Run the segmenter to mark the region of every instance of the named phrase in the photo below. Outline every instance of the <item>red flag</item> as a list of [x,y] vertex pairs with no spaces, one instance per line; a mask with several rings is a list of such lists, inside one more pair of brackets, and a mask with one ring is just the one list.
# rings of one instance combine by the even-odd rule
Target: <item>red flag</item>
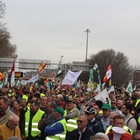
[[105,84],[110,77],[111,79],[112,71],[112,65],[110,64],[107,69],[106,74],[104,77],[103,81]]
[[11,80],[11,84],[10,82],[12,88],[15,84],[15,61],[14,59],[13,65],[10,72]]

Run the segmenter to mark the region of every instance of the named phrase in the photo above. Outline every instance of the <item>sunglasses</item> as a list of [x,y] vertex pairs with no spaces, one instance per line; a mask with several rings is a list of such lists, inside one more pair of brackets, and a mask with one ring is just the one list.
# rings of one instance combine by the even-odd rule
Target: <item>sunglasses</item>
[[83,123],[83,121],[81,120],[77,120],[77,123]]

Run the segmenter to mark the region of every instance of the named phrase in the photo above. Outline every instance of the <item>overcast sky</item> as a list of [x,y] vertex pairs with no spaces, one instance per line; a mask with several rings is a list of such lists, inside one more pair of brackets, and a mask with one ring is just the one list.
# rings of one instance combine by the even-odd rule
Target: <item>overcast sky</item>
[[140,66],[140,1],[130,1],[128,0],[121,2],[122,0],[111,1],[97,0],[99,1],[87,0],[50,0],[52,1],[44,0],[3,0],[6,5],[6,14],[3,22],[7,23],[8,30],[9,30],[12,36],[11,42],[17,46],[18,59],[30,59],[49,60],[53,63],[58,63],[61,55],[64,55],[62,63],[70,63],[73,61],[84,61],[86,56],[86,37],[87,35],[85,31],[86,29],[90,30],[88,41],[88,59],[91,54],[95,54],[102,50],[109,49],[113,49],[117,52],[121,52],[125,54],[129,59],[129,64]]

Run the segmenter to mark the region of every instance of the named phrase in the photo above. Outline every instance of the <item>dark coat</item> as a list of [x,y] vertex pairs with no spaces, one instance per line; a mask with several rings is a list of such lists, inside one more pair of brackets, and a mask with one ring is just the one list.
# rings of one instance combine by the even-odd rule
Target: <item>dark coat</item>
[[[86,128],[85,131],[86,132],[83,132],[80,140],[90,140],[90,137],[94,135],[94,134],[90,129]],[[73,130],[69,136],[70,137],[65,140],[79,140],[79,136],[80,136],[78,132],[78,129],[74,129],[76,130]]]

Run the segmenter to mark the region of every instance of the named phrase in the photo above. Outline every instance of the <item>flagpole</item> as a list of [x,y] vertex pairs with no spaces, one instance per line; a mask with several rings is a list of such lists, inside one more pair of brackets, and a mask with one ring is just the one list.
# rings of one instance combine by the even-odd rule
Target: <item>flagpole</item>
[[88,47],[88,33],[90,33],[90,30],[88,28],[85,32],[87,33],[87,37],[86,44],[86,61],[87,63],[87,59]]

